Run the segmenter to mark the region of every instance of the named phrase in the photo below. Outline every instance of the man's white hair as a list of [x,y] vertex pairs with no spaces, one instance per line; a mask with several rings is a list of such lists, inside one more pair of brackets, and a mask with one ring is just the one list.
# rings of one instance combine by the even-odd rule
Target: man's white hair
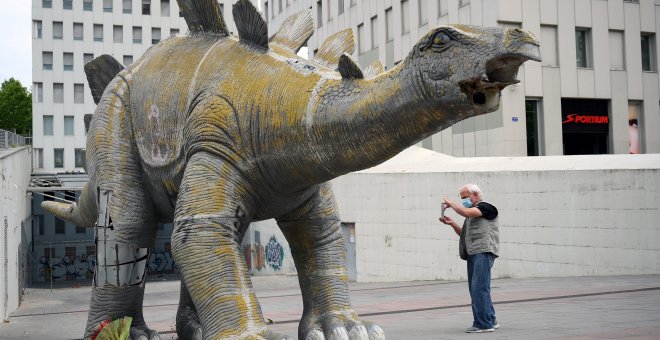
[[475,184],[466,184],[466,185],[462,187],[465,188],[472,194],[478,194],[480,198],[481,196],[482,198],[482,192],[480,188]]

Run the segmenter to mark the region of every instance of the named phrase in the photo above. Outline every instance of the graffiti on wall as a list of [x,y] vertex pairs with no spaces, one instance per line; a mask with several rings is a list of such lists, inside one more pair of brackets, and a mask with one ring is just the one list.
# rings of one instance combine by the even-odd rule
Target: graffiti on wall
[[261,243],[259,230],[254,232],[255,242],[254,244],[246,244],[243,246],[243,250],[247,265],[249,270],[261,271],[269,268],[276,271],[280,271],[283,266],[285,254],[284,248],[277,239],[275,235],[271,236],[268,242],[264,245]]
[[265,248],[265,252],[264,254],[266,259],[266,263],[272,268],[277,271],[281,270],[284,257],[284,249],[273,234],[270,239]]

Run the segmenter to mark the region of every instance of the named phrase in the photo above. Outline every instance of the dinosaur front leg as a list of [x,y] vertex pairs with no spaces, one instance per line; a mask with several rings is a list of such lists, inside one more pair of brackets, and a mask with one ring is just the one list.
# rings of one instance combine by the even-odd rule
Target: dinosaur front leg
[[362,322],[351,306],[348,285],[348,277],[345,263],[346,253],[335,201],[329,184],[323,183],[317,193],[302,206],[295,211],[277,219],[280,227],[289,243],[297,270],[304,305],[304,309],[299,328],[299,339],[311,340],[332,339],[378,340],[385,339],[382,329],[378,325]]
[[[249,200],[246,196],[247,188],[231,164],[205,152],[199,152],[191,156],[186,168],[177,200],[172,239],[173,254],[198,315],[204,339],[281,339],[282,337],[269,331],[265,322],[248,274],[245,260],[240,248],[239,231],[249,223]],[[191,338],[199,331],[190,326],[185,334],[180,334],[182,338]]]

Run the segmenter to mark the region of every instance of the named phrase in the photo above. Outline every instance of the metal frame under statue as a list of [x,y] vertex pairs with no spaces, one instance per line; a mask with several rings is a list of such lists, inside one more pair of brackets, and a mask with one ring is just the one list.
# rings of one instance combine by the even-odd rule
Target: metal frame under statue
[[274,217],[290,245],[298,275],[304,306],[298,332],[299,339],[385,339],[381,327],[362,320],[351,306],[340,220],[329,180],[344,174],[377,165],[417,142],[464,119],[499,109],[500,91],[514,82],[519,66],[527,60],[540,60],[539,42],[525,30],[452,25],[435,28],[425,35],[400,64],[385,72],[379,62],[363,71],[350,56],[354,49],[353,31],[345,30],[327,38],[311,61],[295,55],[313,33],[313,19],[308,11],[289,17],[269,40],[266,22],[250,1],[240,0],[232,9],[239,37],[230,36],[216,0],[177,0],[189,28],[189,35],[171,37],[150,48],[139,60],[125,68],[109,56],[98,57],[84,67],[97,108],[89,124],[85,166],[90,179],[76,205],[46,201],[43,206],[57,216],[81,226],[97,227],[97,264],[85,337],[89,337],[104,319],[132,316],[131,337],[159,338],[157,332],[149,329],[142,316],[145,258],[153,247],[157,222],[174,222],[171,250],[182,275],[180,301],[175,323],[180,339],[276,339],[287,338],[268,329],[250,280],[239,242],[251,222]]

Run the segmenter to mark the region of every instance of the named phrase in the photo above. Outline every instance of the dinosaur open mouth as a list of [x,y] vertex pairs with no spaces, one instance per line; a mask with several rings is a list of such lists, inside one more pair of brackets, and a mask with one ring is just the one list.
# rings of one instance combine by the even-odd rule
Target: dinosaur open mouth
[[462,92],[466,94],[472,101],[476,105],[484,105],[489,102],[488,98],[498,94],[501,90],[510,85],[521,82],[516,78],[519,67],[530,58],[519,55],[505,55],[489,60],[486,64],[486,71],[481,76],[464,80],[459,83]]

